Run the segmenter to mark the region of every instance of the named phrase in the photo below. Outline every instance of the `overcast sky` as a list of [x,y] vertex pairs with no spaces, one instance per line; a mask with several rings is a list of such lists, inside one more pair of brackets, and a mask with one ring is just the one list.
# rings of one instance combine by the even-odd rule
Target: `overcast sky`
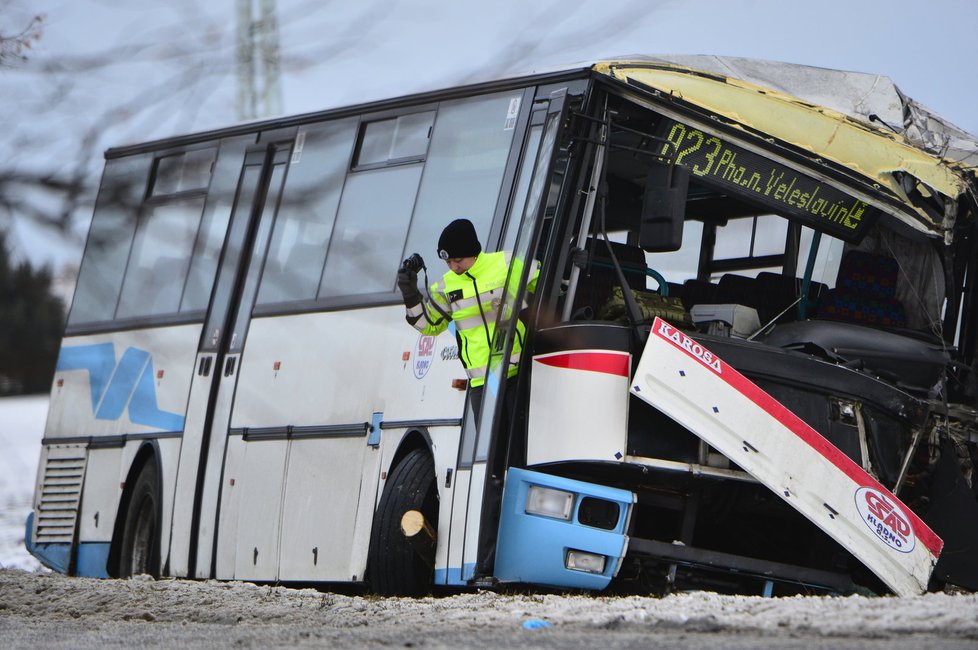
[[[968,131],[978,134],[978,89],[976,82],[978,0],[877,1],[861,0],[821,0],[815,3],[786,0],[440,0],[382,1],[278,0],[282,55],[283,113],[299,113],[560,65],[627,54],[712,54],[769,59],[840,69],[886,74],[907,94]],[[0,33],[17,32],[33,13],[44,13],[44,30],[25,65],[0,70],[0,113],[5,129],[5,155],[63,172],[82,162],[95,184],[101,152],[109,146],[228,125],[237,121],[234,58],[235,0],[129,0],[0,0]],[[77,244],[59,244],[55,236],[17,227],[13,244],[30,250],[30,257],[56,265],[80,256]],[[81,231],[91,209],[77,218]]]

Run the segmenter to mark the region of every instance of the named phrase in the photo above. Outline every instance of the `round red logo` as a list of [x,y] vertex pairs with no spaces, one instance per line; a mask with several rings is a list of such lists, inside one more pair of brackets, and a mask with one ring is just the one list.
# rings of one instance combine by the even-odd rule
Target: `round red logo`
[[413,365],[414,375],[417,379],[421,379],[426,375],[430,368],[434,359],[434,354],[437,340],[436,337],[423,335],[418,337],[414,352],[414,363]]
[[899,552],[908,553],[914,549],[916,540],[909,518],[896,501],[893,496],[871,487],[861,487],[855,493],[855,502],[857,509],[866,525],[885,543],[890,547]]

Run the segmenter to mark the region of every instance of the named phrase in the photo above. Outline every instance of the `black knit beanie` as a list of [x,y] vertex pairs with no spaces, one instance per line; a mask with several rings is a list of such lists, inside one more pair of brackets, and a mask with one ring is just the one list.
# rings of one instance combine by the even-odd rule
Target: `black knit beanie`
[[438,254],[441,259],[446,260],[454,258],[473,257],[477,256],[481,253],[482,249],[473,224],[467,219],[456,219],[446,226],[441,235],[438,242]]

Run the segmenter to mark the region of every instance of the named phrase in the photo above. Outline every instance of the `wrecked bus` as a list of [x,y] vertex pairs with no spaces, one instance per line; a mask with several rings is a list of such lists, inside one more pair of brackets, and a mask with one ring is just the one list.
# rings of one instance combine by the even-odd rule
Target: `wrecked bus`
[[[745,593],[854,592],[913,594],[950,585],[978,590],[978,422],[975,194],[978,141],[910,99],[883,77],[759,61],[711,57],[630,58],[110,149],[59,359],[27,536],[30,551],[56,571],[91,576],[157,575],[278,582],[358,583],[385,594],[420,594],[433,588],[527,584],[557,588],[654,592],[693,588]],[[401,258],[433,250],[439,229],[459,215],[473,220],[486,250],[507,250],[516,261],[494,312],[496,327],[481,410],[469,403],[454,336],[420,337],[407,326],[393,280]],[[519,318],[528,326],[518,374],[509,378],[510,351]],[[498,397],[515,381],[518,403],[506,410]],[[526,290],[534,260],[540,267],[534,292]]]

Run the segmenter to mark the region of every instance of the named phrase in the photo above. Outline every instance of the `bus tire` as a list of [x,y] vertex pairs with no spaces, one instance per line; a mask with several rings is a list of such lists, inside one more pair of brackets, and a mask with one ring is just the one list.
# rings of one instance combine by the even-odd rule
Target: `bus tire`
[[420,596],[430,593],[433,581],[433,570],[419,555],[401,531],[400,525],[403,514],[411,509],[420,511],[433,528],[437,531],[438,505],[438,494],[433,460],[427,450],[415,449],[406,454],[389,475],[375,515],[369,553],[368,581],[372,590],[379,595],[390,596]]
[[158,473],[156,465],[151,457],[143,465],[133,485],[127,505],[119,558],[119,577],[127,577],[143,574],[159,577],[159,538],[158,525],[160,510],[158,491]]

